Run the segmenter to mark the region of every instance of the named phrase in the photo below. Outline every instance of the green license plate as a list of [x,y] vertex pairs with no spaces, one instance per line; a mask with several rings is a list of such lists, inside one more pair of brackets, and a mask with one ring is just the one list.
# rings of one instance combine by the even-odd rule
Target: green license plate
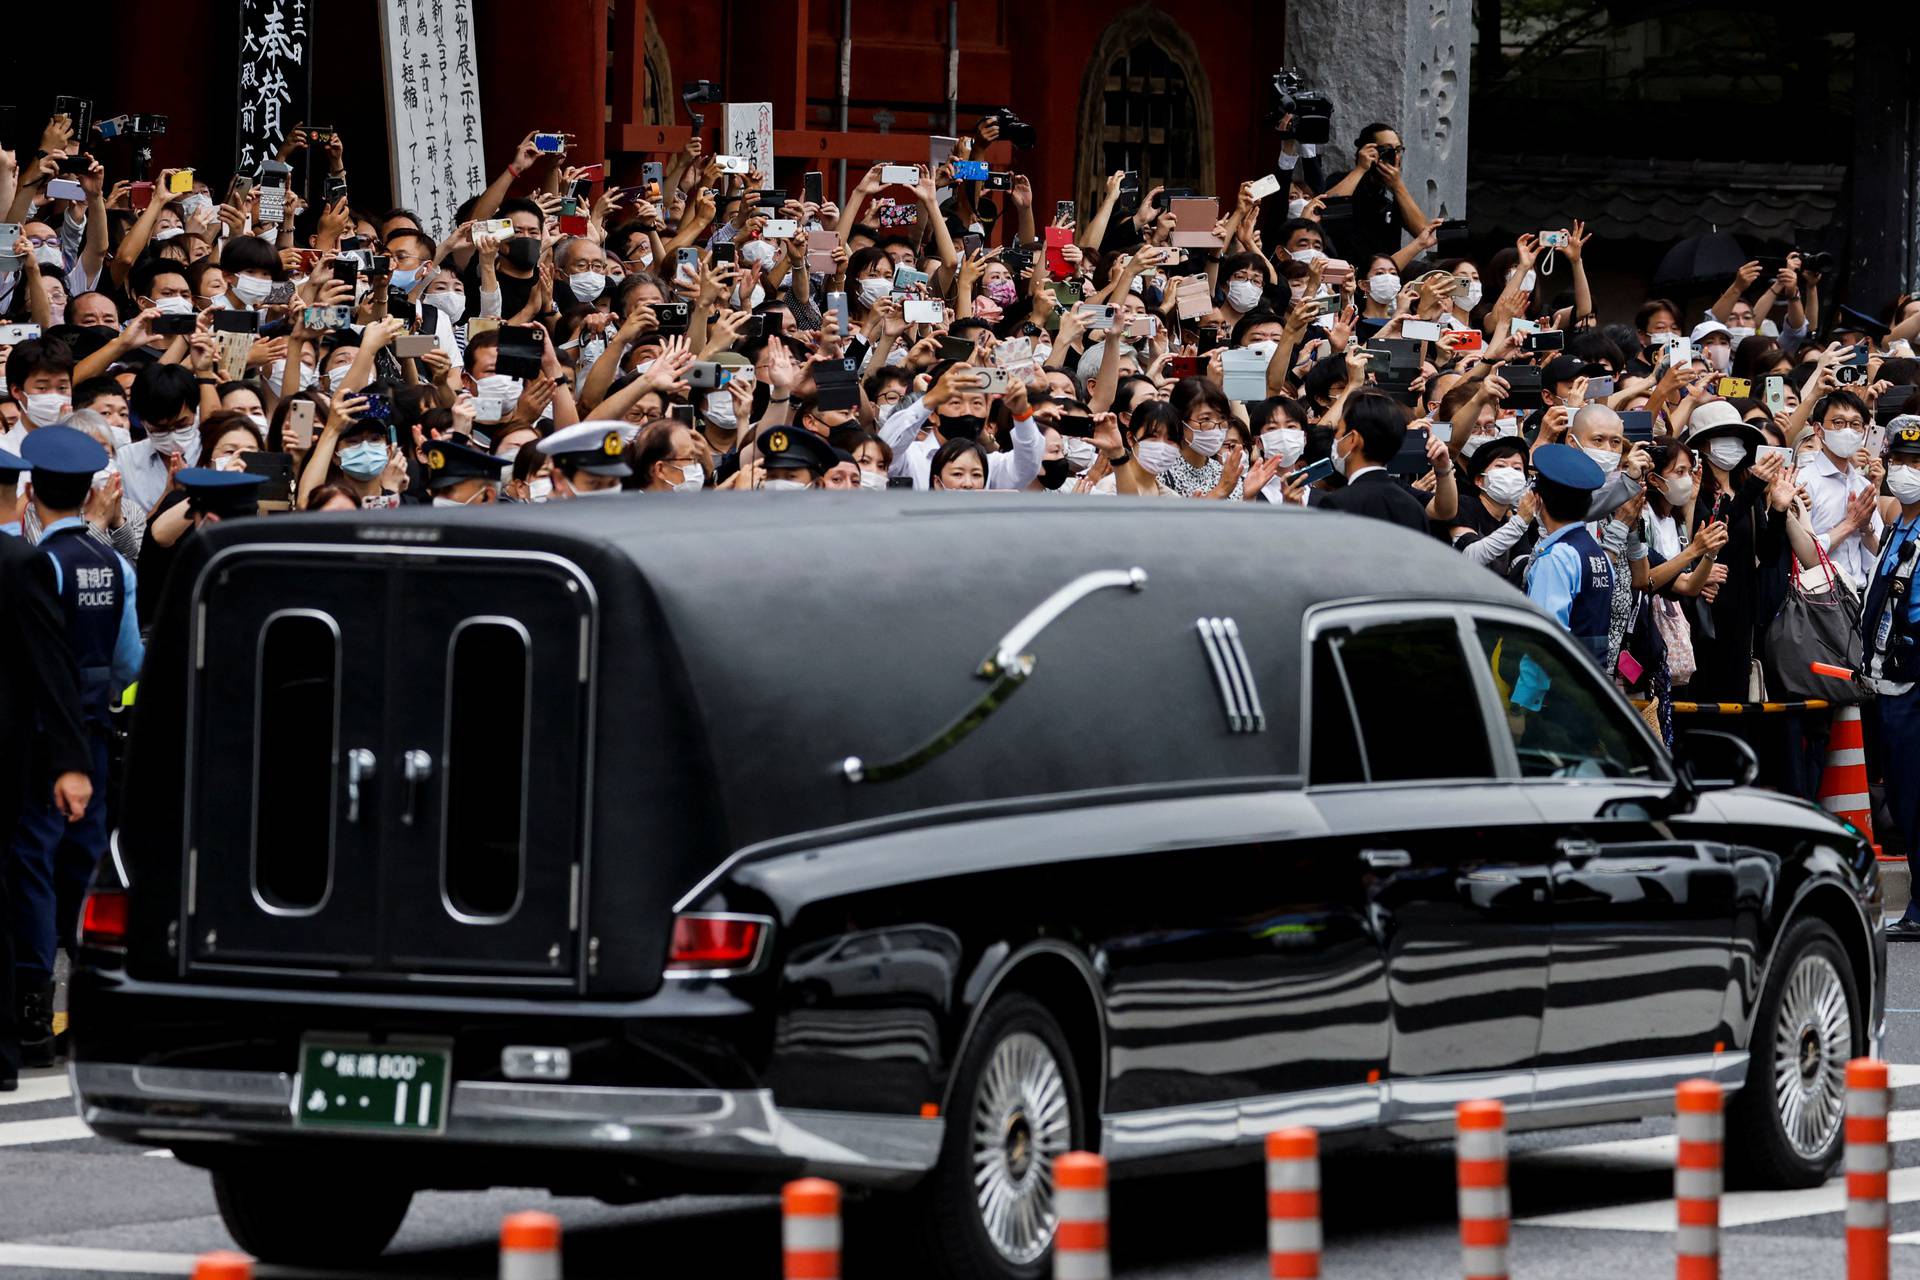
[[449,1075],[449,1054],[444,1050],[303,1041],[295,1118],[298,1125],[393,1132],[439,1133],[444,1129]]

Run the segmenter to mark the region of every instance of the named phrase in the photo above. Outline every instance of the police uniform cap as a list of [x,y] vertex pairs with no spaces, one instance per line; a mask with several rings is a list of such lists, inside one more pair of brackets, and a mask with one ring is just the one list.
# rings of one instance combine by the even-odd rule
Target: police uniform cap
[[1482,443],[1465,460],[1469,478],[1479,478],[1495,461],[1508,456],[1520,456],[1524,462],[1529,448],[1521,436],[1497,436]]
[[1553,357],[1542,367],[1541,378],[1542,386],[1549,388],[1572,382],[1586,373],[1587,365],[1581,358],[1563,352]]
[[0,449],[0,483],[11,484],[17,482],[19,475],[28,470],[29,466],[21,457],[4,449]]
[[1874,339],[1885,338],[1890,332],[1889,326],[1882,320],[1845,304],[1838,306],[1836,316],[1831,327],[1832,333],[1857,332]]
[[1898,415],[1887,425],[1886,452],[1890,455],[1895,453],[1908,454],[1920,454],[1920,415]]
[[1597,463],[1582,450],[1570,445],[1554,443],[1537,447],[1531,455],[1538,483],[1589,493],[1600,488],[1605,483],[1605,475]]
[[561,429],[539,441],[535,446],[539,452],[553,459],[556,464],[591,475],[624,478],[633,474],[624,459],[626,437],[622,429],[629,425],[619,421],[602,420],[584,422]]
[[175,477],[177,485],[186,493],[192,511],[227,517],[250,515],[257,513],[260,492],[267,480],[267,476],[238,471],[226,471],[201,467],[183,468]]
[[805,468],[818,475],[830,470],[837,463],[836,450],[822,437],[803,428],[788,426],[772,427],[762,434],[758,442],[764,468],[769,470]]
[[58,425],[50,425],[30,432],[21,447],[21,458],[31,470],[51,475],[90,476],[105,468],[109,460],[106,449],[89,435],[75,428]]
[[428,442],[424,452],[427,474],[426,483],[429,490],[447,486],[470,479],[480,479],[497,482],[502,478],[502,471],[509,463],[508,459],[492,455],[456,441],[443,439]]
[[1736,436],[1753,449],[1766,442],[1765,434],[1757,427],[1744,421],[1737,407],[1726,401],[1713,401],[1699,407],[1690,415],[1683,441],[1690,447],[1698,447],[1704,440],[1725,436]]

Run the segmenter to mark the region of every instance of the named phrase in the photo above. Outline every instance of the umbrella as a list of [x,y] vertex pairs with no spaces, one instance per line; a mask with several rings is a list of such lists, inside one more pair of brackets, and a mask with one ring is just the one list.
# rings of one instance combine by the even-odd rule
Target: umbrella
[[1678,242],[1664,255],[1654,274],[1653,282],[1656,287],[1675,285],[1703,285],[1724,286],[1751,257],[1732,235],[1723,232],[1691,236]]

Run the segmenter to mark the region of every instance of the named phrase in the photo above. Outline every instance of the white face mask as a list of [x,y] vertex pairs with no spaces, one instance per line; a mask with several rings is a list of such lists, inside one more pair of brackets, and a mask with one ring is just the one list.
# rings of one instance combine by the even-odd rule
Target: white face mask
[[109,438],[109,448],[115,450],[126,446],[131,443],[131,436],[129,428],[117,426],[109,423],[104,426]]
[[497,399],[503,404],[503,410],[510,410],[520,397],[522,385],[521,380],[507,375],[487,375],[476,380],[476,399]]
[[1470,311],[1479,306],[1483,296],[1483,289],[1482,282],[1476,279],[1468,282],[1466,292],[1458,301],[1462,309]]
[[674,490],[684,492],[700,491],[705,485],[705,471],[698,461],[681,464],[682,479],[672,485]]
[[1495,420],[1496,434],[1500,436],[1518,436],[1520,432],[1520,423],[1518,417],[1505,417]]
[[256,307],[267,299],[274,286],[274,282],[268,278],[244,274],[234,276],[230,286],[233,294],[250,307]]
[[1236,280],[1229,283],[1226,293],[1227,305],[1237,312],[1244,314],[1253,310],[1260,302],[1262,295],[1261,286],[1254,282]]
[[864,490],[885,490],[888,486],[888,477],[880,472],[863,469],[860,473],[859,482],[860,488]]
[[26,394],[22,411],[28,422],[37,428],[56,424],[70,414],[70,395],[65,393]]
[[477,494],[464,501],[436,495],[431,498],[431,505],[435,507],[462,507],[468,505],[479,505],[479,495]]
[[1723,469],[1730,471],[1736,469],[1746,460],[1747,448],[1745,442],[1737,439],[1723,437],[1709,442],[1707,450],[1710,460]]
[[528,480],[527,487],[529,501],[537,503],[543,503],[549,500],[552,492],[552,479],[544,476]]
[[1583,452],[1599,466],[1603,476],[1610,476],[1620,465],[1621,457],[1617,450],[1598,448],[1583,448]]
[[1721,343],[1714,343],[1701,348],[1707,362],[1714,371],[1724,374],[1729,371],[1731,363],[1731,346]]
[[764,267],[773,261],[776,255],[775,246],[768,240],[750,240],[740,245],[737,252],[740,259],[756,267]]
[[763,490],[776,491],[792,491],[808,489],[810,486],[801,482],[785,479],[768,479],[763,481],[761,486]]
[[1495,437],[1490,434],[1470,436],[1462,445],[1462,456],[1470,458],[1482,446]]
[[869,277],[859,281],[858,290],[863,302],[870,307],[891,294],[892,288],[890,280],[883,277]]
[[451,323],[457,323],[465,316],[466,302],[464,293],[447,290],[429,293],[424,296],[424,302],[442,312]]
[[1305,249],[1296,251],[1291,251],[1289,255],[1293,260],[1309,264],[1326,259],[1326,255],[1320,249]]
[[1920,467],[1902,464],[1891,466],[1887,469],[1886,482],[1889,491],[1904,507],[1920,501]]
[[1188,446],[1204,457],[1212,458],[1224,444],[1227,434],[1225,427],[1199,430],[1190,430],[1188,437]]
[[149,431],[148,439],[153,442],[155,449],[160,453],[171,456],[184,456],[197,445],[198,435],[198,416],[193,424],[170,432],[159,432]]
[[1344,477],[1349,474],[1349,469],[1353,462],[1360,454],[1359,436],[1355,432],[1349,431],[1344,438],[1351,440],[1346,453],[1342,453],[1340,447],[1341,437],[1336,437],[1331,452],[1331,457],[1336,470]]
[[607,277],[603,272],[582,272],[569,276],[568,281],[570,289],[576,299],[582,301],[591,301],[599,297],[606,287]]
[[1497,504],[1510,507],[1515,504],[1526,490],[1527,480],[1524,471],[1518,467],[1491,467],[1484,475],[1482,481],[1483,491]]
[[704,415],[710,424],[720,429],[731,430],[737,428],[737,416],[731,392],[725,389],[708,392],[704,402]]
[[1367,282],[1368,296],[1375,302],[1383,305],[1393,302],[1401,290],[1401,279],[1397,274],[1383,273],[1369,278]]
[[1302,217],[1309,202],[1306,198],[1295,198],[1289,200],[1288,209],[1288,219],[1296,219]]
[[573,492],[573,497],[583,499],[614,498],[621,496],[623,491],[618,484],[604,488],[598,489],[576,488]]
[[94,475],[92,481],[92,488],[96,490],[104,490],[110,487],[116,477],[120,474],[116,463],[110,459],[106,466]]
[[1756,331],[1753,327],[1730,327],[1728,331],[1733,345],[1737,345],[1745,339],[1755,335]]
[[1684,506],[1694,494],[1694,483],[1691,477],[1668,477],[1663,480],[1663,491],[1668,502],[1675,507]]
[[[276,359],[270,363],[270,385],[276,389],[281,386],[285,370],[285,359]],[[314,385],[318,379],[316,369],[303,363],[300,367],[299,380],[299,388],[303,390]]]
[[59,268],[64,268],[64,261],[61,251],[57,245],[35,247],[34,254],[35,258],[41,265],[49,265]]
[[1135,457],[1143,468],[1155,476],[1163,475],[1180,457],[1178,446],[1163,440],[1150,440],[1141,443],[1135,450]]
[[269,422],[265,414],[246,414],[247,419],[259,430],[263,437],[269,429]]
[[155,232],[151,238],[157,243],[167,241],[184,234],[184,228],[178,227],[168,227]]
[[1279,460],[1283,466],[1291,466],[1303,454],[1305,442],[1305,430],[1300,428],[1283,427],[1263,431],[1260,437],[1266,458]]
[[1097,446],[1089,439],[1077,437],[1065,437],[1062,442],[1063,451],[1074,473],[1083,473],[1092,467],[1098,455]]
[[170,296],[155,300],[153,306],[161,315],[183,315],[193,313],[194,309],[191,299],[177,296]]
[[1832,453],[1840,457],[1849,459],[1864,446],[1866,436],[1863,430],[1850,428],[1823,429],[1824,446]]

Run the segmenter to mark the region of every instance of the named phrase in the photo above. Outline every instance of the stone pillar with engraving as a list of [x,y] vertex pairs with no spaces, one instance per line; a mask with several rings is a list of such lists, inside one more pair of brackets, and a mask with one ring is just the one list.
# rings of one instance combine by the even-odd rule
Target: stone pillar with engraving
[[1402,170],[1410,192],[1430,217],[1466,217],[1468,95],[1473,24],[1472,0],[1289,0],[1285,64],[1301,69],[1310,84],[1327,92],[1334,101],[1332,140],[1322,152],[1329,182],[1350,168],[1355,135],[1368,123],[1385,122],[1399,131],[1408,149]]

